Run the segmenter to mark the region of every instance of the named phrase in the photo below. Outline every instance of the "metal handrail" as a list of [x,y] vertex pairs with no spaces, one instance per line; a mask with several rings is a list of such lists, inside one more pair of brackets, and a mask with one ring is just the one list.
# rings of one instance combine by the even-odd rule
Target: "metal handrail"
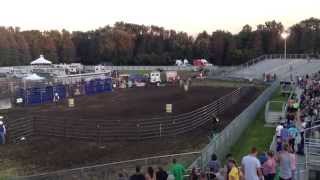
[[62,175],[68,172],[74,172],[76,171],[81,172],[87,170],[99,168],[107,168],[110,166],[125,164],[142,161],[146,162],[153,159],[157,159],[175,157],[179,156],[196,155],[202,153],[198,151],[194,151],[194,152],[181,153],[165,155],[157,156],[153,156],[144,158],[140,158],[123,161],[111,162],[112,163],[99,164],[90,166],[86,166],[78,168],[68,169],[61,170],[50,172],[37,174],[35,175],[25,176],[15,177],[19,179],[20,178],[22,179],[36,177],[44,176],[57,175]]

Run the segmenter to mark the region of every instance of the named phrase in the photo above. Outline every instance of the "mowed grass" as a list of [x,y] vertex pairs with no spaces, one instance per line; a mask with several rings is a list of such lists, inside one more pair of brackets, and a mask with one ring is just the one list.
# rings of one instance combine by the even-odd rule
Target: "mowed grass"
[[[265,127],[265,117],[264,110],[265,112],[265,107],[263,107],[259,112],[256,117],[254,121],[249,125],[245,131],[241,136],[236,144],[232,146],[231,151],[232,154],[236,161],[240,163],[242,157],[248,154],[253,146],[257,148],[259,152],[266,151],[268,151],[273,138],[275,132],[275,128],[271,127]],[[279,88],[274,94],[271,99],[273,101],[286,101],[288,97],[285,97],[281,95],[280,90]]]
[[277,102],[271,103],[270,106],[270,110],[273,111],[279,112],[282,111],[282,107],[283,103],[281,103],[279,102],[284,102],[285,104],[288,98],[288,95],[282,95],[282,94],[280,90],[281,89],[278,89],[273,96],[271,100],[272,101],[280,101],[278,102],[280,103]]

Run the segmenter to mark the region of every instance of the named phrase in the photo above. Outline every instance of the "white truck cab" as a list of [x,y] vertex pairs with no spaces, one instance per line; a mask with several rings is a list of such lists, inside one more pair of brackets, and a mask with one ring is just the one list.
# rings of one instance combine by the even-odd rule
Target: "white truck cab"
[[152,71],[150,74],[150,83],[161,83],[161,81],[160,72],[158,71]]

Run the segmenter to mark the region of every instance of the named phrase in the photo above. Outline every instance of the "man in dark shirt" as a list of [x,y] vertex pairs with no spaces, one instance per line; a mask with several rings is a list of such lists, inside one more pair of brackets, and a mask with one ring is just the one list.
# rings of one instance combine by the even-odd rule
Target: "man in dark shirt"
[[158,170],[156,174],[156,179],[159,180],[167,180],[168,175],[166,171],[164,171],[162,167],[158,167]]
[[139,171],[141,170],[140,166],[136,166],[136,173],[130,177],[130,180],[145,180],[145,176]]

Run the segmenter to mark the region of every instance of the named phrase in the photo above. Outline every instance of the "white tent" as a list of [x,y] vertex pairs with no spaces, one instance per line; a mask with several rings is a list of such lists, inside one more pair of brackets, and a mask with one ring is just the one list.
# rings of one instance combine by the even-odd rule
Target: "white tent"
[[28,75],[29,76],[22,78],[25,80],[37,81],[38,80],[43,80],[44,78],[39,76],[36,74],[32,74]]
[[39,55],[41,56],[39,58],[35,60],[30,63],[32,65],[50,65],[53,63],[50,61],[45,59],[43,55]]

